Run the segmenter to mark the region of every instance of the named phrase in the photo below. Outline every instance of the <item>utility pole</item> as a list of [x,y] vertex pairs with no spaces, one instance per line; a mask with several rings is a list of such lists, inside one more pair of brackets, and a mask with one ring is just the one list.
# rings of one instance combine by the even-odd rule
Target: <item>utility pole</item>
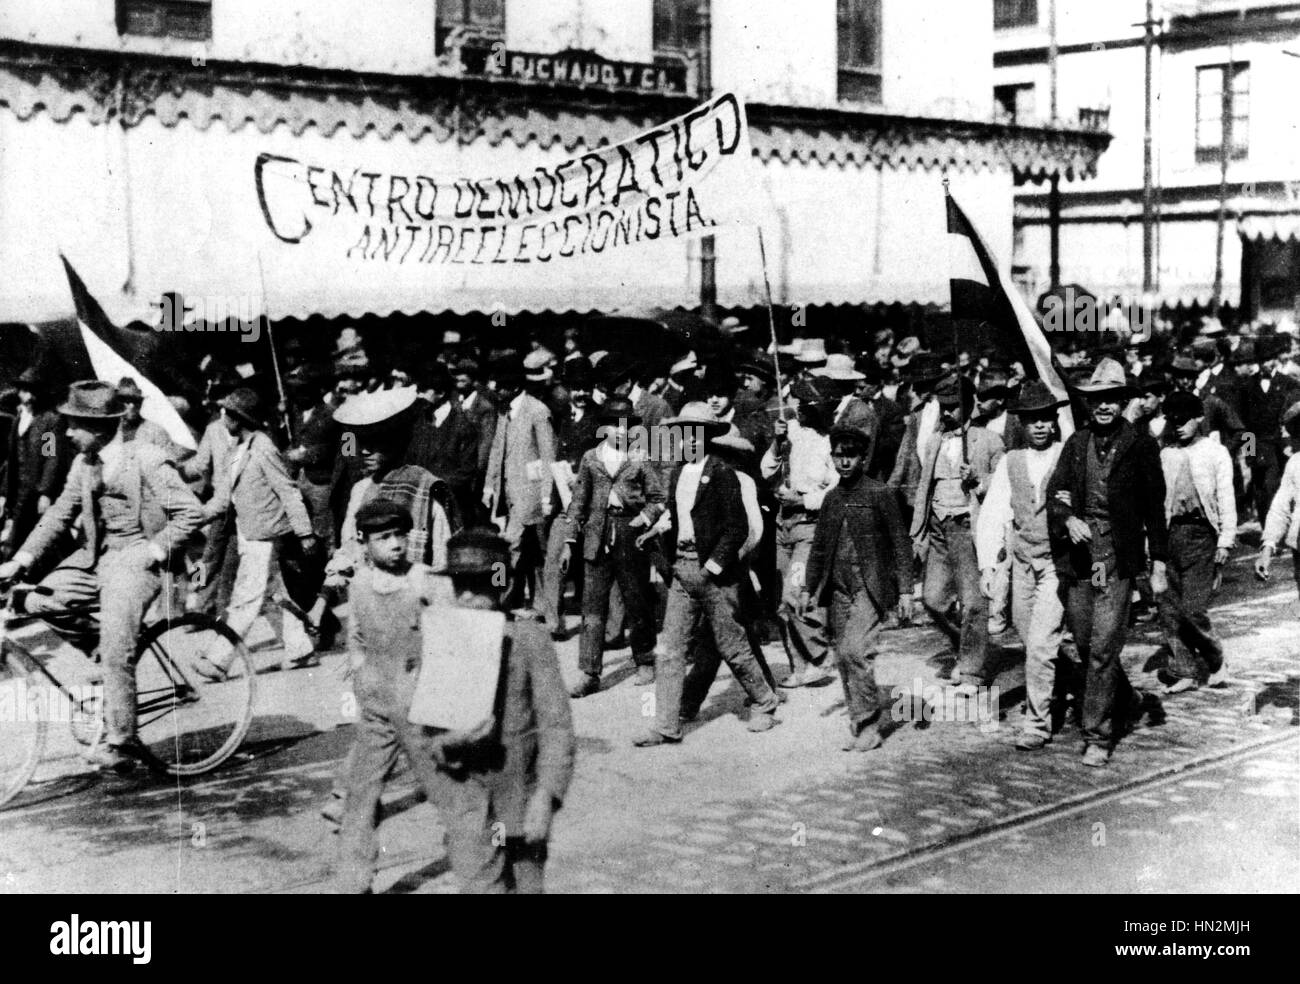
[[1153,267],[1154,245],[1154,199],[1153,160],[1153,88],[1154,0],[1146,0],[1146,14],[1144,22],[1145,113],[1143,157],[1143,292],[1148,295],[1155,291],[1155,282]]
[[[711,95],[712,86],[711,71],[711,0],[699,0],[696,10],[698,73],[698,94],[700,99],[708,99]],[[716,263],[716,248],[715,237],[711,234],[701,238],[701,282],[700,291],[701,313],[706,320],[716,320],[717,304]]]
[[1228,189],[1228,167],[1234,147],[1235,83],[1235,57],[1234,46],[1230,41],[1228,51],[1228,64],[1224,70],[1223,87],[1221,95],[1221,126],[1220,181],[1216,222],[1216,258],[1211,313],[1214,317],[1218,317],[1221,305],[1224,271],[1223,259]]
[[[1060,285],[1060,232],[1061,216],[1060,179],[1059,172],[1052,172],[1049,181],[1049,215],[1050,255],[1049,276],[1051,289],[1055,291]],[[1058,61],[1057,0],[1049,0],[1049,37],[1050,125],[1054,128],[1059,125],[1058,102]]]

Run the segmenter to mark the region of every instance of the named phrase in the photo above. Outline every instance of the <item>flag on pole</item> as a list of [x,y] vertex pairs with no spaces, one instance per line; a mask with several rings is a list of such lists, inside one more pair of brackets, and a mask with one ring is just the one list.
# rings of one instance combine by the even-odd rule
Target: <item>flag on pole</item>
[[[191,431],[159,387],[138,368],[139,346],[133,346],[127,337],[128,331],[112,324],[99,304],[88,291],[84,283],[65,257],[59,256],[63,263],[75,304],[79,341],[84,348],[85,360],[97,379],[117,385],[126,377],[133,379],[144,395],[141,410],[142,417],[159,425],[176,445],[192,451],[197,447]],[[78,351],[72,359],[64,358],[72,365],[84,364]],[[70,339],[74,346],[77,339]]]
[[[950,288],[951,314],[955,321],[968,321],[987,324],[996,334],[996,343],[1024,367],[1027,378],[1039,378],[1059,400],[1068,401],[1069,397],[1065,383],[1053,360],[1050,343],[1016,287],[999,267],[982,237],[950,193],[945,191],[950,260]],[[1074,422],[1068,403],[1058,411],[1063,439],[1074,431]]]

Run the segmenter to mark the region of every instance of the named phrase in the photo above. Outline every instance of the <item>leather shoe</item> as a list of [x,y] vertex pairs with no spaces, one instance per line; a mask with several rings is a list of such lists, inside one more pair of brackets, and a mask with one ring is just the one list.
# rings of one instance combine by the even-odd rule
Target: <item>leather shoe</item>
[[1035,732],[1026,732],[1016,741],[1015,746],[1018,750],[1027,751],[1034,751],[1043,749],[1050,741],[1050,738]]
[[600,692],[600,677],[590,674],[583,674],[582,679],[570,689],[570,697],[574,699],[580,699]]
[[636,747],[652,747],[667,744],[677,744],[681,742],[681,737],[674,738],[666,736],[660,732],[652,730],[634,739],[632,744]]
[[633,683],[636,686],[648,686],[655,684],[655,670],[653,666],[647,665],[637,665]]
[[747,723],[747,730],[754,733],[764,732],[772,729],[776,724],[775,716],[773,712],[755,712],[751,714]]
[[1089,744],[1086,748],[1082,760],[1084,766],[1095,768],[1106,767],[1110,758],[1110,751],[1098,744]]
[[1167,695],[1173,695],[1185,692],[1198,690],[1199,688],[1197,681],[1191,678],[1180,678],[1164,688],[1163,693]]
[[145,757],[145,749],[137,738],[132,738],[119,745],[97,744],[85,753],[86,759],[101,771],[111,771],[119,775],[126,775],[134,769],[137,762]]
[[856,736],[843,746],[844,751],[865,752],[877,749],[883,745],[883,738],[877,727],[868,726],[862,729]]

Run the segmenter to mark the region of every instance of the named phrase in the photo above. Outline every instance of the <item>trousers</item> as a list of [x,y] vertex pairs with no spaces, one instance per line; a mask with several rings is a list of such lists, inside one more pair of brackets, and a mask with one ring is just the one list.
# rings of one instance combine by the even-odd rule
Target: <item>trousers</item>
[[47,620],[53,629],[75,646],[90,656],[97,641],[104,675],[105,740],[108,745],[119,745],[136,735],[136,697],[135,664],[139,638],[147,614],[161,590],[161,574],[149,550],[147,541],[103,552],[93,573],[75,567],[56,567],[40,583],[53,591],[52,595],[28,595],[26,610],[34,615],[61,608],[99,604],[98,615],[52,616]]
[[776,695],[766,680],[752,651],[749,638],[739,619],[741,604],[739,585],[733,577],[720,581],[702,571],[698,555],[693,548],[681,547],[678,552],[660,639],[660,652],[656,662],[655,729],[669,738],[681,738],[681,713],[687,653],[693,639],[702,630],[701,622],[706,620],[719,656],[728,664],[734,676],[751,700],[756,712],[773,713],[778,705]]
[[[945,634],[958,653],[958,667],[963,682],[985,685],[988,633],[988,602],[980,588],[980,573],[974,545],[969,516],[958,515],[939,519],[931,517],[922,594],[923,604],[937,628]],[[961,602],[961,623],[956,625],[948,615],[954,599]]]
[[776,530],[776,561],[781,590],[778,617],[782,627],[785,646],[792,670],[799,673],[807,664],[821,664],[828,652],[825,631],[825,609],[811,608],[802,617],[795,613],[800,592],[814,587],[806,584],[806,569],[816,527],[816,513],[803,513],[779,518]]
[[1052,703],[1056,693],[1061,644],[1064,633],[1064,614],[1057,573],[1051,557],[1028,558],[1013,554],[1011,572],[1012,622],[1025,647],[1026,713],[1023,730],[1050,739],[1052,732]]
[[831,644],[843,686],[851,733],[855,736],[865,728],[877,723],[883,703],[875,676],[875,658],[879,648],[881,616],[868,591],[858,590],[850,594],[837,588],[832,593],[828,614]]
[[623,603],[623,617],[634,662],[638,665],[653,666],[656,637],[650,576],[650,561],[646,551],[635,546],[635,539],[642,531],[630,526],[631,516],[609,515],[606,520],[607,532],[604,542],[607,546],[593,560],[585,560],[582,605],[582,628],[579,650],[579,668],[585,674],[599,676],[602,670],[612,587],[617,583]]
[[1182,522],[1170,523],[1167,566],[1168,589],[1158,600],[1158,609],[1165,640],[1170,652],[1168,671],[1174,677],[1192,679],[1203,682],[1221,667],[1223,659],[1222,648],[1213,631],[1208,612],[1214,576],[1214,558],[1217,547],[1217,533],[1209,522]]
[[1120,658],[1126,639],[1132,579],[1115,577],[1109,569],[1106,576],[1093,580],[1064,582],[1066,616],[1085,672],[1082,730],[1086,741],[1112,748],[1121,735],[1133,692]]

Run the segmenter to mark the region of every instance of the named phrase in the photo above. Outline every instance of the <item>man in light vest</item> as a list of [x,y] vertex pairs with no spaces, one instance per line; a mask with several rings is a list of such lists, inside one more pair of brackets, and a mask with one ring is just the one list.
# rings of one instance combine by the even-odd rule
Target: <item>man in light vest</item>
[[981,574],[981,588],[989,598],[995,594],[998,564],[1007,557],[1011,564],[1012,622],[1025,647],[1027,705],[1022,734],[1015,747],[1027,751],[1042,749],[1052,738],[1052,703],[1056,687],[1058,660],[1064,627],[1064,614],[1048,531],[1046,487],[1062,449],[1056,416],[1061,403],[1040,380],[1025,383],[1017,403],[1012,408],[1026,431],[1027,447],[1007,452],[995,469],[976,524],[975,545]]

